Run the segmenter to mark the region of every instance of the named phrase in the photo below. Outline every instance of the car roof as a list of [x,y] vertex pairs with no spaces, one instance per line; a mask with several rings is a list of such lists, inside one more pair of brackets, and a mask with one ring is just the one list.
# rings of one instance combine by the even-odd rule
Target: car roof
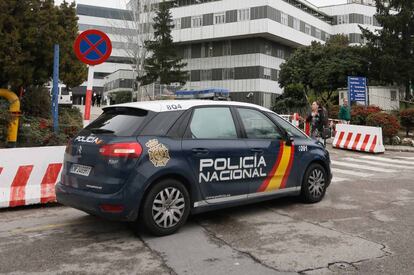
[[[164,112],[173,111],[186,110],[198,106],[238,106],[255,108],[264,111],[269,112],[273,112],[265,107],[249,103],[230,101],[224,101],[202,100],[158,100],[156,101],[149,101],[135,102],[113,105],[102,108],[107,109],[119,107],[123,107],[141,109],[154,112]],[[179,108],[173,108],[177,106]]]

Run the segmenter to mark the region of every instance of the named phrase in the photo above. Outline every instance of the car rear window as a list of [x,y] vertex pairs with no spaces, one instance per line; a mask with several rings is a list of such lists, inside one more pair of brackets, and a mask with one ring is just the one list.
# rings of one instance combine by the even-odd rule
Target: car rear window
[[166,135],[169,130],[177,120],[184,112],[185,111],[172,111],[170,112],[166,112],[158,113],[145,127],[140,134],[141,135],[153,135],[162,136]]
[[111,108],[106,110],[101,116],[86,127],[85,130],[89,130],[91,132],[97,134],[108,134],[118,136],[130,136],[134,135],[146,119],[148,115],[148,111],[140,109],[124,108],[118,108]]

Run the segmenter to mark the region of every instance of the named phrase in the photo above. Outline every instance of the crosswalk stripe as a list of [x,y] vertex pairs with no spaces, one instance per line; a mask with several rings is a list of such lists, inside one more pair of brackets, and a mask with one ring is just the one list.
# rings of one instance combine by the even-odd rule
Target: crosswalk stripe
[[395,159],[387,158],[383,157],[369,156],[360,156],[360,158],[374,160],[380,161],[393,163],[404,164],[413,165],[414,163],[411,161],[407,161]]
[[350,175],[361,177],[370,177],[374,175],[372,174],[360,172],[349,170],[345,170],[337,168],[331,168],[331,170],[334,174],[335,175],[336,173]]
[[355,158],[348,157],[343,159],[344,160],[361,163],[371,164],[372,165],[383,166],[392,168],[409,169],[414,169],[414,165],[410,167],[411,166],[404,166],[400,164],[396,164],[381,162]]
[[409,160],[413,160],[414,162],[414,157],[407,157],[401,156],[397,156],[394,158],[400,159]]
[[332,164],[336,165],[337,166],[342,166],[347,167],[354,168],[362,170],[367,170],[379,172],[389,172],[389,173],[398,171],[394,170],[383,168],[369,166],[361,164],[354,164],[341,162],[332,160]]
[[332,179],[332,183],[342,182],[345,181],[350,180],[348,179],[342,178],[334,176]]

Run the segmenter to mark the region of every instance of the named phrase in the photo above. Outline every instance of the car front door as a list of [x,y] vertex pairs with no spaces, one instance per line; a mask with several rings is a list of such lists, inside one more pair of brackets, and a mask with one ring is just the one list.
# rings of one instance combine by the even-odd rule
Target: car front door
[[208,203],[219,203],[246,199],[249,189],[249,184],[248,180],[244,179],[243,170],[243,157],[249,152],[244,141],[239,138],[240,134],[238,128],[235,123],[234,115],[230,107],[200,107],[194,109],[182,141],[182,150],[190,167],[192,167],[194,177],[202,193],[203,199]]
[[[260,162],[259,168],[259,176],[252,175],[249,190],[250,197],[272,194],[278,192],[286,187],[287,182],[291,169],[294,156],[294,150],[293,145],[287,144],[284,138],[285,134],[270,118],[259,110],[248,108],[237,108],[237,110],[246,139],[247,146]],[[265,194],[262,192],[270,192]]]

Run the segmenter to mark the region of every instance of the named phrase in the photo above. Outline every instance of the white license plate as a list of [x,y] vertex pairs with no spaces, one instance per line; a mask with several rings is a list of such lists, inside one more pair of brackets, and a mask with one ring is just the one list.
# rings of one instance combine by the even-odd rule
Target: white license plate
[[71,167],[70,172],[71,173],[84,176],[89,176],[89,175],[91,171],[92,167],[83,165],[75,164],[74,163]]

